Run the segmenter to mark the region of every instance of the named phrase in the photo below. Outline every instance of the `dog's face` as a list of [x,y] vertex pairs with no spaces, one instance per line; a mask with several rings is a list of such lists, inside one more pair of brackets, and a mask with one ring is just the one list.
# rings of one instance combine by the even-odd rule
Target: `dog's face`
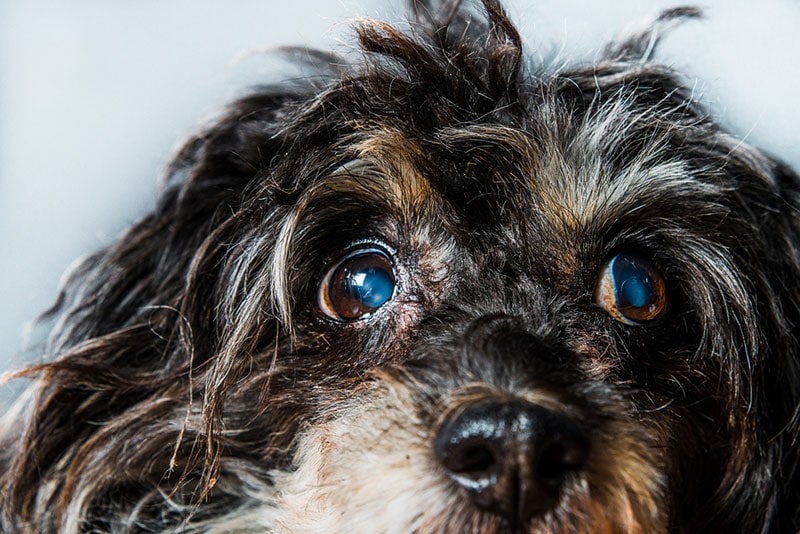
[[[54,338],[55,363],[42,367],[37,399],[30,402],[24,437],[7,451],[3,526],[100,530],[185,528],[211,531],[362,532],[656,532],[728,527],[745,531],[796,529],[800,365],[795,328],[799,322],[798,179],[790,170],[724,133],[698,108],[675,74],[643,58],[656,33],[647,32],[610,47],[605,57],[592,67],[552,72],[527,67],[516,31],[496,3],[486,0],[481,14],[448,4],[437,14],[418,2],[416,38],[374,22],[359,29],[367,63],[349,67],[322,86],[267,89],[237,103],[219,123],[186,145],[172,167],[166,191],[154,212],[74,275],[66,296],[66,318]],[[696,13],[678,9],[659,21]]]

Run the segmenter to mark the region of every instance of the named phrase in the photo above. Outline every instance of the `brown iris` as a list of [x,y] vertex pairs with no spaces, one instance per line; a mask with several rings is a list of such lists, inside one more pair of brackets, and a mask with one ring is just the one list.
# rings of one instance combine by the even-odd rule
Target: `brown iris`
[[324,277],[319,290],[319,306],[322,312],[334,319],[351,321],[363,318],[375,312],[393,297],[395,288],[395,279],[392,263],[383,251],[368,249],[351,254],[334,265]]
[[633,253],[620,253],[613,257],[604,267],[600,274],[595,297],[596,303],[618,321],[628,324],[636,325],[645,323],[662,316],[667,307],[666,285],[663,276],[653,263],[640,255]]

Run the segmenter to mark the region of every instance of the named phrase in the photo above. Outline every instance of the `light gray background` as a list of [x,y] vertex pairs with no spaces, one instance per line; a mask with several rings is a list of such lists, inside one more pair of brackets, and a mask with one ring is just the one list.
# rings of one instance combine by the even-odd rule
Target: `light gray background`
[[[297,0],[293,2],[258,0],[49,0],[0,0],[0,371],[37,360],[44,332],[34,329],[24,336],[27,324],[53,301],[62,272],[77,258],[107,244],[154,203],[159,172],[180,140],[218,107],[253,84],[296,75],[263,51],[278,45],[306,45],[347,50],[351,34],[347,21],[359,16],[397,20],[402,12],[400,0]],[[738,135],[783,157],[800,170],[798,88],[800,84],[800,4],[799,0],[713,1],[703,3],[708,18],[679,27],[666,40],[659,57],[695,78],[695,92]],[[545,56],[556,50],[566,56],[594,57],[605,40],[662,9],[686,2],[646,1],[509,0],[509,11],[522,28],[530,49]],[[12,395],[14,386],[0,388],[0,404]]]

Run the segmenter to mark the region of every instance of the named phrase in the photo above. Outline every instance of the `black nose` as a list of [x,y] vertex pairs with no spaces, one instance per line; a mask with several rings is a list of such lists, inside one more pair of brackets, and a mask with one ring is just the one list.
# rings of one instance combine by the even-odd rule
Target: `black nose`
[[558,504],[565,480],[582,469],[589,454],[589,438],[572,419],[539,406],[519,400],[508,402],[480,402],[470,405],[443,425],[435,440],[435,453],[448,475],[468,492],[474,504],[479,508],[504,516],[514,524],[544,514]]

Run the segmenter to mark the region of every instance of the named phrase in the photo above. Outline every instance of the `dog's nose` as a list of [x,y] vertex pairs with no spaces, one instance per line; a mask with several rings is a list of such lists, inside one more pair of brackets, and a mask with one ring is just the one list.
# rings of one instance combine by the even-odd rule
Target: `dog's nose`
[[528,402],[516,400],[509,402],[477,402],[469,406],[444,423],[435,440],[435,454],[450,477],[468,492],[474,504],[481,509],[504,516],[514,524],[548,512],[557,505],[566,479],[583,469],[589,453],[589,439],[576,422],[568,417]]

